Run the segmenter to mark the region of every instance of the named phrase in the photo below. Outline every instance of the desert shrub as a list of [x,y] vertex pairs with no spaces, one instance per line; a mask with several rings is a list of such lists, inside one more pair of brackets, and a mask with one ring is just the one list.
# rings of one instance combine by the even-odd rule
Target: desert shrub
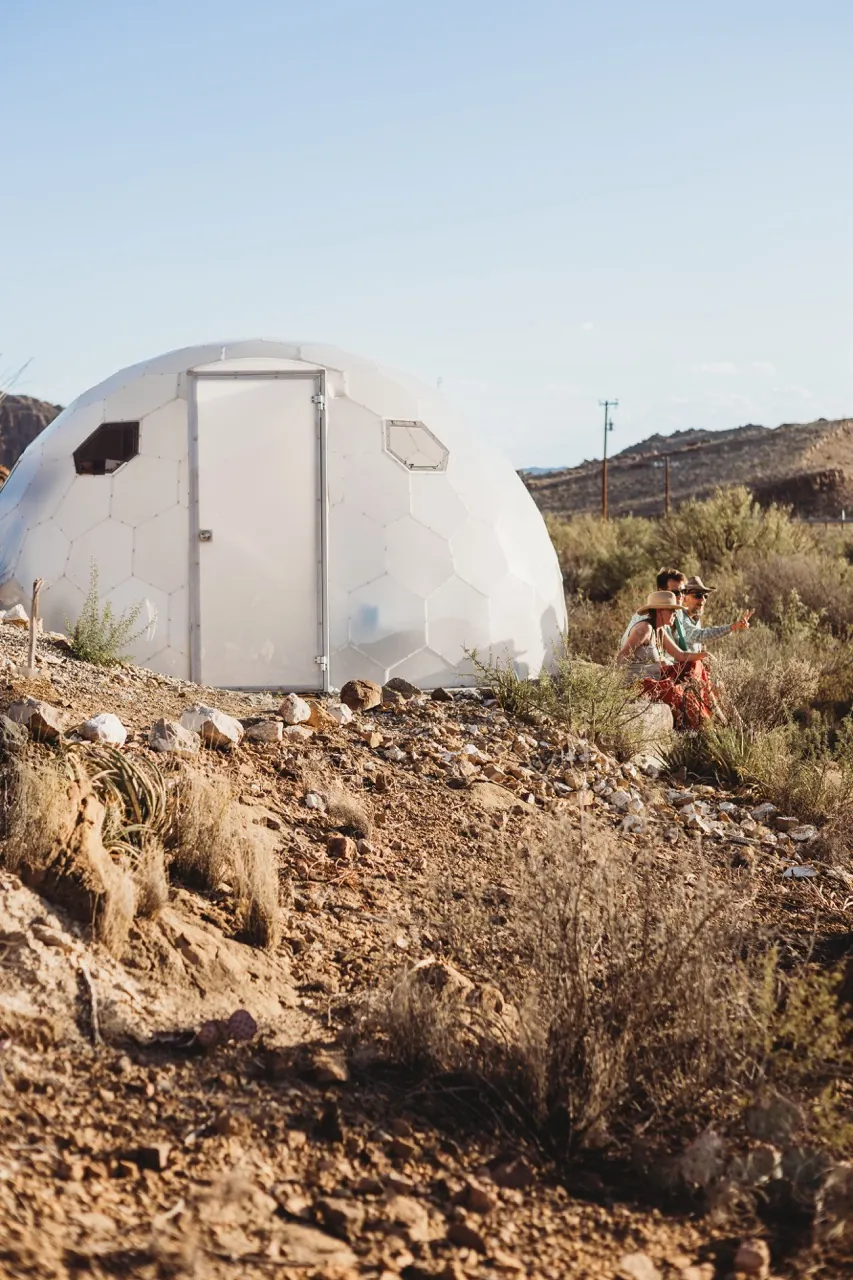
[[594,601],[610,600],[632,579],[645,580],[656,572],[654,553],[655,530],[652,521],[634,517],[621,517],[604,523],[598,516],[585,514],[564,520],[549,516],[547,523],[560,563],[567,592],[585,596]]
[[810,546],[811,540],[807,530],[791,521],[789,509],[776,506],[761,508],[746,488],[736,487],[716,491],[710,498],[689,500],[656,524],[655,558],[685,567],[696,564],[709,572],[727,565],[746,552],[770,554],[790,555]]
[[622,603],[619,599],[605,604],[596,604],[581,597],[570,598],[567,602],[567,626],[565,640],[566,651],[570,654],[603,665],[611,664],[619,648],[621,638],[637,604],[642,603],[642,594],[637,594],[636,601]]
[[78,659],[98,665],[110,665],[129,660],[128,647],[147,632],[150,624],[135,630],[143,608],[142,601],[117,616],[109,602],[101,605],[97,564],[93,561],[91,566],[89,590],[78,618],[74,624],[66,623],[73,652]]
[[5,814],[3,860],[8,870],[24,878],[27,874],[39,876],[67,826],[68,800],[68,779],[63,769],[52,760],[35,761],[27,757],[11,760],[9,772],[9,799]]
[[230,786],[223,780],[209,780],[191,769],[183,774],[175,799],[174,819],[170,844],[169,875],[192,888],[213,889],[224,879],[229,869],[235,865],[239,851],[241,831],[232,814],[233,795]]
[[169,887],[165,858],[165,852],[161,841],[152,833],[142,838],[133,868],[133,879],[136,896],[136,915],[145,918],[155,917],[168,903]]
[[646,746],[645,703],[638,698],[636,689],[614,665],[600,665],[569,655],[558,657],[550,671],[543,671],[535,681],[518,676],[511,663],[486,662],[474,653],[470,655],[479,683],[490,688],[505,711],[528,721],[547,716],[577,734],[595,741],[601,748],[621,758],[628,758]]
[[238,929],[241,937],[250,944],[272,950],[280,941],[282,925],[277,857],[267,846],[244,835],[237,845],[233,875],[237,900]]
[[[430,904],[430,918],[452,958],[499,989],[477,1012],[458,970],[447,969],[444,984],[418,982],[409,974],[369,1000],[361,1032],[419,1071],[472,1073],[484,1081],[491,1099],[505,1101],[507,1113],[532,1125],[538,1138],[562,1156],[591,1146],[624,1153],[639,1135],[659,1151],[676,1149],[707,1124],[735,1124],[743,1109],[767,1087],[793,1087],[806,1108],[825,1108],[827,1072],[849,1070],[853,1062],[840,1017],[821,1002],[825,1034],[816,1044],[807,1000],[821,983],[809,973],[782,975],[774,950],[751,950],[745,935],[743,905],[731,890],[709,886],[695,855],[673,854],[665,870],[654,857],[602,837],[584,843],[575,831],[560,824],[532,855],[501,906],[501,926],[496,929],[492,888],[475,881]],[[514,1008],[504,1006],[499,992],[512,992]],[[840,1098],[829,1110],[837,1122],[842,1110]],[[783,1042],[788,1058],[776,1052]]]
[[827,630],[837,635],[846,636],[853,623],[853,566],[845,559],[828,557],[815,549],[787,555],[778,553],[748,557],[745,562],[744,579],[750,605],[765,619],[782,632],[790,614],[796,623],[812,617],[814,629]]
[[715,649],[712,660],[712,677],[717,685],[724,707],[742,723],[756,729],[768,729],[790,722],[796,714],[811,706],[817,696],[821,680],[821,667],[806,656],[808,649],[798,652],[797,645],[781,646],[769,629],[756,627],[752,630],[742,645],[739,640]]
[[373,819],[367,804],[340,783],[334,783],[327,791],[327,815],[331,823],[345,834],[369,839],[373,828]]

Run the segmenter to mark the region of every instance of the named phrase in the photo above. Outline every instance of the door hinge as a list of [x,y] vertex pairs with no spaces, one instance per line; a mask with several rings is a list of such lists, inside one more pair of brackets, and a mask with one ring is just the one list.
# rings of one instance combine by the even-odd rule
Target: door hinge
[[321,409],[325,409],[325,397],[322,393],[318,393],[312,396],[312,403],[316,405]]
[[325,671],[328,665],[328,660],[326,655],[319,655],[315,657],[315,661],[316,665]]

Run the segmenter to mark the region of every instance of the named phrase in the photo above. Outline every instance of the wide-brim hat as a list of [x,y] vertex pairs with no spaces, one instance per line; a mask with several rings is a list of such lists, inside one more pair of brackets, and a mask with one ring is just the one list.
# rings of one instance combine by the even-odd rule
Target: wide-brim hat
[[647,610],[658,609],[666,609],[677,610],[681,607],[679,602],[673,592],[662,590],[657,590],[650,593],[647,598],[643,608]]
[[716,590],[716,588],[706,586],[698,575],[689,578],[685,584],[683,589],[685,593],[706,592],[710,592]]

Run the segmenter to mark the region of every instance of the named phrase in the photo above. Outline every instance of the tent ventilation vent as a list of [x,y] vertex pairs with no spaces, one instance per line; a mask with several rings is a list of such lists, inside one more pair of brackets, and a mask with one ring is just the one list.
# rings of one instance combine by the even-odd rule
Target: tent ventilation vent
[[409,471],[428,472],[442,472],[446,470],[449,452],[436,436],[421,421],[395,420],[386,420],[384,424],[384,442],[386,451]]

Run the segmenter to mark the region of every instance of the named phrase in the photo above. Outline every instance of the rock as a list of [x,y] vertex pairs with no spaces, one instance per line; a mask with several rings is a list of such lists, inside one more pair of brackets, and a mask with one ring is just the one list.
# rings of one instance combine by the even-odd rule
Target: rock
[[0,615],[4,624],[12,625],[22,627],[29,627],[29,617],[24,607],[20,604],[16,604],[9,609],[5,611]]
[[290,739],[295,739],[303,741],[307,741],[314,736],[314,730],[309,726],[305,724],[287,725],[283,730],[283,737]]
[[341,1052],[332,1050],[317,1049],[312,1054],[309,1071],[311,1079],[320,1084],[338,1084],[347,1083],[350,1078],[350,1074],[345,1055]]
[[853,1244],[853,1164],[843,1163],[835,1166],[829,1173],[822,1185],[817,1197],[815,1221],[815,1235],[818,1242],[827,1246],[849,1250]]
[[641,835],[645,833],[646,827],[645,819],[635,814],[630,814],[623,818],[620,827],[623,832],[630,835]]
[[768,802],[764,802],[751,811],[751,817],[759,824],[766,825],[769,820],[778,814],[778,810],[776,806]]
[[771,1143],[784,1145],[797,1132],[803,1129],[805,1122],[804,1114],[797,1104],[780,1095],[772,1095],[749,1108],[745,1115],[746,1128],[752,1136]]
[[303,801],[306,808],[317,811],[325,811],[326,803],[324,799],[319,793],[312,791],[308,791],[305,795]]
[[0,758],[19,753],[27,744],[29,736],[25,727],[3,715],[0,719]]
[[400,677],[393,677],[384,685],[382,690],[383,694],[388,691],[401,695],[406,701],[421,694],[420,688]]
[[283,726],[280,720],[267,720],[249,726],[246,730],[246,736],[248,740],[265,743],[281,742],[283,735]]
[[692,791],[671,789],[666,792],[666,802],[671,806],[677,808],[681,808],[694,802],[696,798]]
[[777,816],[774,820],[774,825],[777,830],[783,833],[789,832],[797,828],[801,825],[798,818],[791,816]]
[[523,1157],[518,1157],[510,1161],[498,1165],[492,1172],[492,1178],[496,1185],[503,1188],[517,1190],[523,1190],[532,1185],[535,1180],[534,1171]]
[[145,1169],[155,1172],[162,1172],[167,1168],[171,1147],[169,1143],[163,1142],[134,1148],[123,1152],[119,1158],[126,1160],[141,1169]]
[[441,702],[449,702],[453,700],[452,695],[445,689],[441,687],[436,687],[431,692],[430,696],[432,701]]
[[116,715],[109,713],[101,713],[84,722],[77,731],[80,737],[87,741],[117,746],[123,746],[127,739],[127,729]]
[[471,784],[469,793],[472,800],[486,812],[501,812],[511,810],[516,803],[516,797],[514,793],[496,783],[480,780],[474,780]]
[[[315,1228],[297,1223],[289,1222],[277,1224],[275,1238],[280,1254],[280,1260],[300,1268],[356,1268],[357,1257],[345,1243]],[[342,1274],[336,1270],[335,1275]]]
[[484,1237],[480,1231],[465,1221],[453,1221],[448,1224],[446,1236],[449,1242],[457,1247],[471,1249],[484,1255],[487,1251],[487,1245]]
[[620,813],[624,814],[627,813],[632,799],[629,793],[625,790],[617,789],[610,796],[608,800],[609,805]]
[[23,725],[35,741],[54,742],[61,739],[65,730],[65,719],[59,709],[47,703],[27,696],[21,701],[11,704],[7,711],[7,717],[14,723]]
[[160,718],[152,727],[149,736],[149,745],[152,750],[163,753],[171,753],[184,759],[200,751],[201,741],[199,735],[176,722]]
[[339,725],[345,725],[351,722],[353,718],[353,713],[349,706],[342,703],[328,703],[326,709],[329,715],[334,722]]
[[660,1272],[649,1256],[641,1252],[634,1252],[623,1256],[619,1261],[617,1273],[621,1280],[660,1280]]
[[791,829],[788,833],[791,840],[797,843],[806,843],[815,839],[817,835],[817,829],[811,825],[802,825]]
[[497,1208],[499,1202],[497,1196],[481,1183],[474,1179],[469,1177],[461,1191],[454,1198],[454,1202],[461,1205],[466,1209],[477,1214],[484,1215],[491,1213]]
[[335,1235],[347,1240],[353,1240],[361,1233],[365,1218],[365,1209],[361,1204],[353,1200],[337,1196],[331,1196],[318,1199],[316,1206],[318,1221]]
[[395,745],[393,745],[386,749],[384,753],[385,757],[393,763],[403,763],[407,758],[406,752],[405,752]]
[[741,1242],[735,1254],[734,1263],[735,1275],[756,1277],[760,1280],[766,1280],[770,1273],[770,1251],[766,1241],[756,1238],[747,1238]]
[[356,846],[354,840],[349,836],[333,833],[328,836],[327,845],[327,856],[335,861],[348,862],[354,862],[356,855]]
[[184,710],[181,717],[181,724],[184,728],[198,733],[203,744],[213,748],[222,749],[238,745],[244,736],[244,729],[238,720],[217,709],[201,705],[195,705]]
[[394,1194],[386,1200],[385,1210],[390,1223],[404,1228],[408,1240],[414,1243],[426,1243],[431,1239],[433,1234],[427,1209],[416,1198],[403,1194]]
[[284,698],[277,712],[288,725],[295,725],[311,720],[312,710],[308,702],[294,693],[289,693]]
[[353,711],[362,711],[369,710],[380,705],[382,701],[382,687],[372,681],[357,679],[348,681],[341,690],[340,695],[341,702]]

